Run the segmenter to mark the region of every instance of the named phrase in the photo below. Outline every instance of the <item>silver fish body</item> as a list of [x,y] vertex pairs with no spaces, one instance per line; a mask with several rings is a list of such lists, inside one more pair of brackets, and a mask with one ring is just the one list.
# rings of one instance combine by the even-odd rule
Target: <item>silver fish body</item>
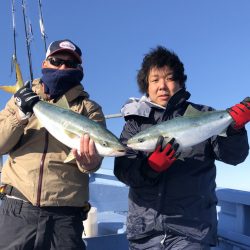
[[128,140],[127,146],[133,149],[142,151],[151,152],[155,150],[156,143],[159,136],[162,135],[164,138],[164,142],[167,143],[171,138],[175,138],[177,143],[180,145],[179,150],[184,150],[204,141],[209,138],[215,135],[218,135],[224,132],[229,125],[234,121],[227,111],[210,111],[208,112],[202,112],[198,115],[177,117],[171,120],[169,120],[153,126],[145,130],[140,132]]
[[80,142],[80,137],[85,133],[89,134],[90,137],[95,143],[96,148],[99,154],[103,156],[121,156],[125,154],[125,148],[119,141],[117,137],[108,130],[101,125],[79,114],[67,109],[59,107],[49,103],[43,101],[40,101],[33,106],[33,110],[40,123],[49,131],[49,133],[62,143],[71,148],[75,148],[79,150]]

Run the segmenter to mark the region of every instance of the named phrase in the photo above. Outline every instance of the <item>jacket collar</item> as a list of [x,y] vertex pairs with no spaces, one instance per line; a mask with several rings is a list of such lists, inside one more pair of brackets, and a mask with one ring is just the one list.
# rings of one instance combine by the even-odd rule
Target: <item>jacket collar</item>
[[190,98],[191,94],[187,91],[185,89],[181,89],[177,91],[170,99],[167,105],[166,110],[167,111],[173,110],[174,109],[178,109],[179,105],[180,106]]
[[174,109],[178,108],[184,102],[189,99],[190,95],[191,96],[189,92],[188,93],[185,89],[181,89],[175,93],[170,99],[166,107],[161,106],[151,102],[149,98],[145,96],[140,97],[142,98],[137,98],[131,97],[124,105],[121,110],[122,115],[125,117],[133,115],[147,117],[149,117],[150,113],[153,108],[155,109],[168,111]]
[[89,94],[85,91],[82,85],[76,85],[76,86],[72,88],[68,91],[65,93],[66,99],[69,101],[67,102],[72,102],[74,100],[79,97],[82,97],[89,98]]
[[[81,97],[89,98],[89,94],[85,91],[83,86],[79,84],[73,87],[65,93],[66,98],[69,103],[76,99],[76,98]],[[44,100],[49,101],[48,98],[48,96],[44,93],[43,88],[43,87],[39,78],[37,79],[35,79],[32,83],[32,89]],[[51,101],[53,101],[52,99]]]

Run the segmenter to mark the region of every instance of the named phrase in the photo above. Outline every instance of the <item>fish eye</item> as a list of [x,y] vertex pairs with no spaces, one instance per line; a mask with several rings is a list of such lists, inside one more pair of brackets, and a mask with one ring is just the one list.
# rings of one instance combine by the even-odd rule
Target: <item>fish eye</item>
[[141,143],[145,141],[144,140],[143,138],[139,138],[141,139],[137,139],[139,140],[137,141]]
[[104,141],[102,141],[101,144],[102,146],[107,147],[108,145],[108,143]]

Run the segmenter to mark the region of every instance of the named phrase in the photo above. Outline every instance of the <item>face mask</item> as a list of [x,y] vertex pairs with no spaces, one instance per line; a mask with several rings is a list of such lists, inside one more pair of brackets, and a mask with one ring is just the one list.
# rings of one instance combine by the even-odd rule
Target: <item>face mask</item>
[[50,95],[50,99],[54,99],[59,97],[66,93],[68,90],[75,86],[80,84],[80,83],[83,78],[83,73],[81,70],[77,69],[58,70],[56,69],[45,68],[41,70],[43,75],[42,75],[41,79],[44,84],[45,88],[45,93]]

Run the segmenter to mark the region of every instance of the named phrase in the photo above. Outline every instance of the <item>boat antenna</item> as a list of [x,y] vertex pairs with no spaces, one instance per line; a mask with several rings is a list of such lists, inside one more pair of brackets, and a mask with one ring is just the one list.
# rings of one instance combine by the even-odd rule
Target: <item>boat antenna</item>
[[42,38],[44,42],[45,54],[47,50],[46,40],[47,36],[45,32],[43,17],[42,11],[42,7],[41,0],[38,0],[39,10],[39,17],[40,15],[39,21],[40,29],[42,36]]
[[32,68],[31,51],[30,44],[32,37],[32,28],[30,22],[29,25],[29,32],[27,28],[28,24],[27,26],[26,8],[26,4],[25,0],[22,0],[22,4],[23,16],[25,32],[26,42],[27,51],[29,64],[30,77],[31,83],[33,80],[33,72]]

